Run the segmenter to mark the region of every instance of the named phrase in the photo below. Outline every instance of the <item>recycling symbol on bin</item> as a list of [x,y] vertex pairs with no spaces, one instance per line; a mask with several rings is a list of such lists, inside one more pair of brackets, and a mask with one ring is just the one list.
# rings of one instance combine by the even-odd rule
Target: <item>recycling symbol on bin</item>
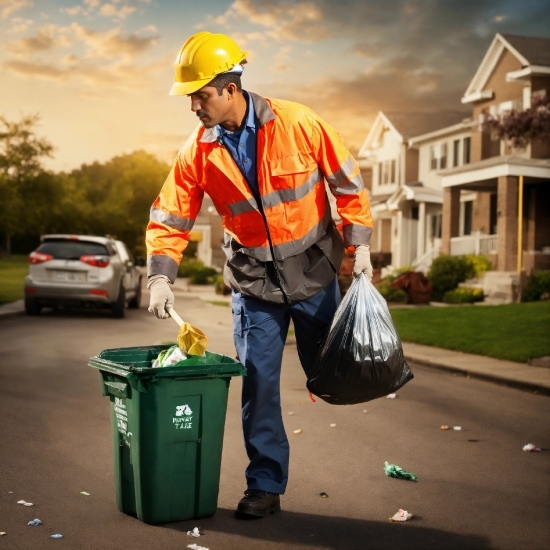
[[176,411],[175,415],[178,416],[191,416],[193,413],[189,405],[186,404],[181,406],[176,406]]

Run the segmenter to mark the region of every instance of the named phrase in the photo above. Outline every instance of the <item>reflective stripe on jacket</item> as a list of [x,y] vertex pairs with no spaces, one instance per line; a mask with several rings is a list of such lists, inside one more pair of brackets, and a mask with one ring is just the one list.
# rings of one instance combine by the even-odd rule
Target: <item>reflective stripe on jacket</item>
[[243,176],[227,150],[217,142],[215,130],[199,126],[178,154],[173,167],[159,195],[153,204],[147,229],[148,275],[162,273],[174,282],[180,261],[205,192],[210,196],[221,218],[226,234],[225,250],[228,260],[223,274],[234,290],[270,301],[299,301],[313,295],[331,282],[339,268],[343,253],[341,240],[332,220],[325,185],[325,179],[336,200],[338,214],[342,217],[345,246],[369,244],[373,225],[368,198],[357,164],[343,144],[338,133],[308,108],[292,102],[264,98],[251,93],[258,123],[257,142],[257,170],[261,204],[259,208]]

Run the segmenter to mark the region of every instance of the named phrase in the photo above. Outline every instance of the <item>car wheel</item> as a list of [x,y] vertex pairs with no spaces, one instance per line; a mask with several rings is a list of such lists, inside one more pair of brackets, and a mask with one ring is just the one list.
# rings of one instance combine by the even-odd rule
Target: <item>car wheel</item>
[[141,286],[142,282],[140,278],[136,291],[134,298],[131,299],[128,304],[128,307],[132,309],[139,309],[141,301]]
[[125,309],[126,305],[125,290],[123,286],[121,285],[117,299],[111,306],[111,310],[113,318],[125,318]]
[[34,316],[39,315],[42,309],[42,305],[38,303],[36,299],[32,298],[26,297],[24,301],[24,305],[26,314],[29,315]]

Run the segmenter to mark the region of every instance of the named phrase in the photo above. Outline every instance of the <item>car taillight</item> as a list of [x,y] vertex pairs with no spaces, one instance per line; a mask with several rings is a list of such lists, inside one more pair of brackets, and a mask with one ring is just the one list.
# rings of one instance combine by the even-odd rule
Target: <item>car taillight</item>
[[53,259],[53,256],[47,254],[36,252],[32,252],[29,256],[29,263],[32,264],[39,264]]
[[103,268],[109,266],[109,258],[105,256],[89,255],[85,255],[80,257],[80,261],[89,265],[96,267]]

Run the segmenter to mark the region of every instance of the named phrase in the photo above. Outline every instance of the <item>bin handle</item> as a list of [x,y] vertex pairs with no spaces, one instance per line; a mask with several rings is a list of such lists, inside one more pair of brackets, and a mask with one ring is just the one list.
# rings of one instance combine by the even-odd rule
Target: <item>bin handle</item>
[[108,393],[116,397],[129,398],[129,386],[126,382],[122,382],[104,381],[107,393]]

